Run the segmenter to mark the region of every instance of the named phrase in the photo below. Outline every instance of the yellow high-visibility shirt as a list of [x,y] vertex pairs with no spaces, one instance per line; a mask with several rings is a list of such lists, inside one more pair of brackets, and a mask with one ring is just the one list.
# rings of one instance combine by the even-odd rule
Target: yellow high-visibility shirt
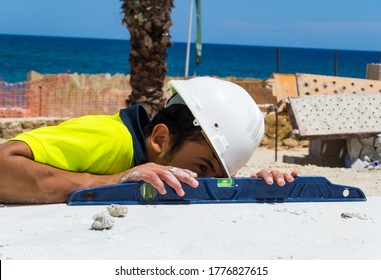
[[94,115],[75,118],[64,122],[56,126],[43,127],[27,132],[23,133],[10,140],[23,141],[29,146],[33,153],[35,161],[69,171],[82,172],[86,172],[96,174],[114,174],[127,170],[136,165],[146,162],[145,142],[141,125],[145,125],[149,121],[143,107],[137,105],[126,109],[122,109],[119,113],[112,116],[104,115]]

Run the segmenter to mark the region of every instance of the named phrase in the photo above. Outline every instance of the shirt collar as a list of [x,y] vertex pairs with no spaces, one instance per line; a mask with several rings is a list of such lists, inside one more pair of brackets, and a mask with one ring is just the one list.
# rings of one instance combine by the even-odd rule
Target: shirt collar
[[121,109],[119,115],[123,122],[129,130],[131,134],[133,140],[134,154],[134,162],[135,166],[146,163],[148,162],[147,154],[145,138],[143,131],[143,129],[150,121],[149,117],[146,111],[142,105],[137,104],[127,108]]

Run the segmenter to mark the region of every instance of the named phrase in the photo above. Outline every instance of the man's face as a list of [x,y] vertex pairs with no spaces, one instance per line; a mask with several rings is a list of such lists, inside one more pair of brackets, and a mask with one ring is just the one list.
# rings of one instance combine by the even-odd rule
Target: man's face
[[224,177],[224,172],[222,167],[213,152],[213,151],[205,140],[198,141],[186,141],[182,146],[171,158],[159,163],[165,165],[170,165],[176,167],[188,169],[198,174],[198,177]]

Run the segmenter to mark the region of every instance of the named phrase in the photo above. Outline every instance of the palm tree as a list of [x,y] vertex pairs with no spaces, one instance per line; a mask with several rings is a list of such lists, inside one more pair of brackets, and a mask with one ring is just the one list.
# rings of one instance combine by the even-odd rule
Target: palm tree
[[132,93],[126,101],[126,107],[138,103],[143,105],[151,116],[165,106],[165,100],[163,90],[164,83],[167,71],[167,66],[166,61],[167,55],[166,48],[172,46],[170,40],[169,29],[172,24],[171,15],[171,11],[174,6],[173,0],[121,0],[124,17],[122,22],[126,25],[130,33],[130,43],[131,47],[129,61],[131,69],[130,78]]

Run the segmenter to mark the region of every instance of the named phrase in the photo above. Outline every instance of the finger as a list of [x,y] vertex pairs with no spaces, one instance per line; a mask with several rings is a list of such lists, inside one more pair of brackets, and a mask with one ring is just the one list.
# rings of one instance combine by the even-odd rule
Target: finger
[[279,171],[275,170],[273,171],[271,171],[271,173],[273,177],[273,178],[277,183],[280,186],[284,186],[286,182],[285,183],[284,174]]
[[172,174],[168,171],[168,167],[155,164],[148,163],[140,166],[135,167],[128,171],[126,175],[125,174],[119,182],[133,182],[144,181],[150,184],[162,195],[166,194],[167,192],[165,188],[164,181],[173,188],[175,189],[178,195],[183,196],[184,192],[181,187],[179,180]]
[[194,188],[198,187],[199,183],[198,182],[195,178],[197,177],[197,173],[195,173],[191,171],[186,169],[182,169],[174,167],[170,167],[169,170],[178,180],[187,184]]
[[185,193],[178,178],[174,175],[177,171],[178,173],[177,168],[171,167],[165,167],[165,170],[161,173],[160,178],[161,180],[165,182],[172,188],[176,191],[177,195],[182,196],[186,195],[185,194]]
[[185,173],[189,176],[195,178],[199,177],[198,176],[198,174],[188,169],[184,169],[180,168],[172,167],[173,168],[172,171],[176,171],[176,169],[177,169]]
[[165,195],[167,193],[164,183],[157,174],[156,172],[153,172],[149,175],[143,177],[145,177],[143,180],[148,183],[158,191],[161,195]]
[[294,176],[293,176],[291,172],[291,174],[285,173],[284,174],[284,179],[288,182],[293,182],[294,180]]
[[134,182],[141,181],[142,179],[142,174],[137,170],[131,169],[124,175],[120,181],[121,183],[128,182]]
[[272,185],[274,182],[272,173],[271,173],[268,171],[263,169],[261,170],[260,171],[256,173],[256,177],[253,178],[262,178],[267,184]]
[[144,181],[148,183],[153,187],[161,194],[163,195],[167,193],[164,184],[157,174],[158,170],[158,169],[155,165],[145,164],[147,165],[138,166],[133,168],[122,178],[121,182],[135,182]]
[[249,177],[252,178],[258,178],[258,174],[257,176],[258,171],[257,173],[254,172],[250,174]]
[[298,176],[299,175],[299,171],[295,170],[294,169],[291,173],[291,176],[295,177],[294,178]]

